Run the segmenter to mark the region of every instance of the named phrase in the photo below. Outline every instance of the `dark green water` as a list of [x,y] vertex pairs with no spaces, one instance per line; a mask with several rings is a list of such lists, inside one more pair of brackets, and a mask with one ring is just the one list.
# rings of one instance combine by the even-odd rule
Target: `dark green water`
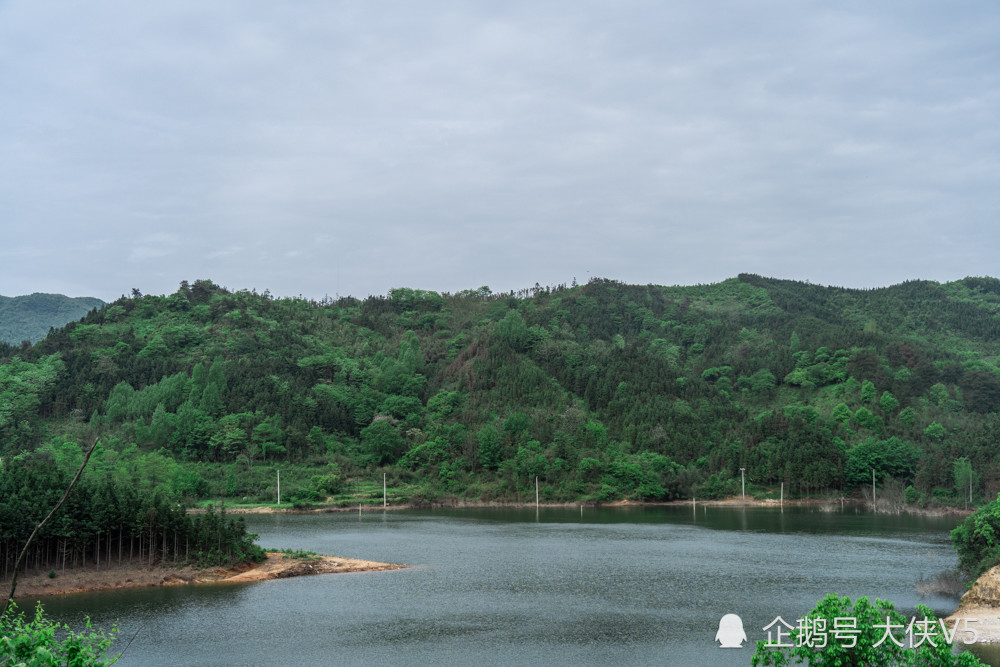
[[496,664],[749,665],[753,649],[720,649],[714,639],[722,615],[740,614],[750,642],[767,639],[763,627],[779,615],[793,623],[827,593],[893,600],[908,617],[921,602],[943,615],[954,611],[956,599],[919,596],[916,583],[956,564],[947,532],[957,523],[954,518],[870,515],[849,510],[830,512],[801,508],[762,509],[643,507],[596,509],[491,509],[351,514],[253,516],[247,521],[264,546],[299,548],[344,556],[410,564],[411,568],[399,571],[296,578],[243,585],[213,585],[80,595],[46,601],[48,612],[74,623],[86,612],[102,627],[119,618],[123,645],[137,632],[120,665],[349,665],[396,664],[491,665]]

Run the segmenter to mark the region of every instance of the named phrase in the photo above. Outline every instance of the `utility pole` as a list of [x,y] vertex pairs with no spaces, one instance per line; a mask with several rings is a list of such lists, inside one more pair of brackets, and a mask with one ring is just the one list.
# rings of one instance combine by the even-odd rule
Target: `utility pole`
[[873,467],[872,472],[872,483],[873,505],[873,511],[877,511],[876,502],[876,498],[875,475],[875,471]]
[[743,500],[745,501],[745,468],[740,468],[741,474],[741,495]]

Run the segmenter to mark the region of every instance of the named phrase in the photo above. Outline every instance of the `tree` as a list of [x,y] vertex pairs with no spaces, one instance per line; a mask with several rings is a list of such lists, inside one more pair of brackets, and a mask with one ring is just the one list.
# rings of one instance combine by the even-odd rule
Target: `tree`
[[487,424],[481,428],[476,437],[477,441],[477,450],[480,463],[484,469],[495,470],[499,465],[502,455],[501,444],[499,434],[496,429],[492,424]]
[[[904,665],[975,667],[984,664],[970,653],[952,655],[952,645],[946,638],[941,624],[930,609],[922,605],[917,606],[918,615],[913,619],[913,625],[887,601],[877,600],[872,605],[866,597],[859,598],[852,604],[849,598],[830,594],[818,603],[797,628],[789,630],[786,643],[792,646],[775,647],[759,640],[751,665],[780,667],[792,664],[880,667]],[[837,635],[837,628],[849,627],[853,631]],[[903,646],[885,634],[890,632]],[[905,636],[907,627],[911,627],[909,638]]]
[[877,430],[881,423],[866,407],[861,407],[854,413],[854,420],[859,426],[873,430]]
[[514,350],[520,352],[526,350],[528,346],[530,337],[528,329],[522,316],[517,310],[510,310],[500,322],[496,324],[494,331],[494,338],[501,343],[507,345]]
[[972,502],[972,496],[974,487],[978,485],[979,479],[979,475],[973,470],[972,465],[967,457],[963,457],[955,460],[954,465],[954,472],[955,486],[956,490],[960,496],[968,496],[967,505]]
[[845,403],[841,402],[833,409],[832,415],[833,419],[846,426],[847,426],[852,416],[849,408]]
[[969,573],[974,578],[1000,562],[1000,494],[997,499],[981,507],[951,532],[952,542],[958,552],[959,560],[959,567]]
[[857,445],[848,452],[845,468],[845,481],[850,486],[870,484],[873,469],[880,480],[887,476],[911,481],[920,459],[920,451],[911,443],[894,436],[884,440],[878,440],[871,438]]
[[883,414],[888,414],[895,410],[899,406],[899,402],[889,391],[884,391],[880,399],[880,404]]
[[371,461],[378,465],[385,465],[393,463],[402,455],[406,442],[390,418],[378,417],[370,425],[361,431],[361,442],[368,453]]
[[268,451],[274,454],[286,452],[286,448],[282,444],[285,434],[281,427],[281,417],[276,414],[265,419],[259,424],[253,428],[252,435],[252,443],[255,447],[255,454],[258,450],[266,463]]
[[940,424],[936,422],[932,422],[924,431],[924,434],[937,440],[941,440],[946,434],[946,429]]

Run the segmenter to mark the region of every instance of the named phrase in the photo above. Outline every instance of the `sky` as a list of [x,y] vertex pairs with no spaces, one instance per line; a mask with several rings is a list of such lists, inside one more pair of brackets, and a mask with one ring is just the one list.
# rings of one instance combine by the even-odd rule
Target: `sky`
[[402,286],[451,292],[487,285],[497,292],[601,277],[642,284],[710,284],[745,272],[847,287],[878,287],[917,278],[943,281],[1000,273],[1000,5],[992,0],[845,2],[785,0],[667,2],[663,0],[465,2],[174,0],[169,2],[0,0],[0,295],[54,292],[112,300],[134,288],[154,295],[174,292],[182,280],[208,279],[231,289],[268,289],[276,296],[366,296]]

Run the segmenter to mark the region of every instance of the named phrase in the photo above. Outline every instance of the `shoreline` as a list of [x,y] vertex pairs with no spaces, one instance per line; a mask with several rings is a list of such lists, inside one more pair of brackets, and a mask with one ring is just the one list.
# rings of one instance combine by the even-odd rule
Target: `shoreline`
[[260,563],[249,563],[230,568],[215,567],[200,569],[189,566],[173,567],[160,565],[115,567],[105,570],[70,570],[51,579],[46,573],[36,572],[19,576],[15,600],[63,595],[159,586],[176,586],[198,584],[226,584],[249,583],[298,576],[355,572],[385,571],[406,568],[406,565],[331,556],[318,556],[307,558],[293,558],[281,552],[268,552],[265,560]]
[[[721,499],[701,500],[645,501],[621,500],[608,502],[592,501],[579,501],[539,503],[518,501],[489,501],[455,498],[443,499],[431,502],[390,504],[385,506],[373,505],[349,506],[319,503],[309,507],[300,508],[265,505],[231,507],[222,505],[227,514],[315,514],[349,512],[372,513],[370,512],[446,509],[507,508],[514,509],[547,508],[680,507],[703,506],[736,508],[743,507],[814,507],[830,511],[850,507],[865,507],[866,501],[854,498],[804,498],[783,500],[744,498],[733,496]],[[930,516],[967,516],[975,510],[947,507],[923,508],[917,507],[905,507],[897,513],[903,513]],[[206,508],[188,508],[188,514],[200,514],[206,512]]]

